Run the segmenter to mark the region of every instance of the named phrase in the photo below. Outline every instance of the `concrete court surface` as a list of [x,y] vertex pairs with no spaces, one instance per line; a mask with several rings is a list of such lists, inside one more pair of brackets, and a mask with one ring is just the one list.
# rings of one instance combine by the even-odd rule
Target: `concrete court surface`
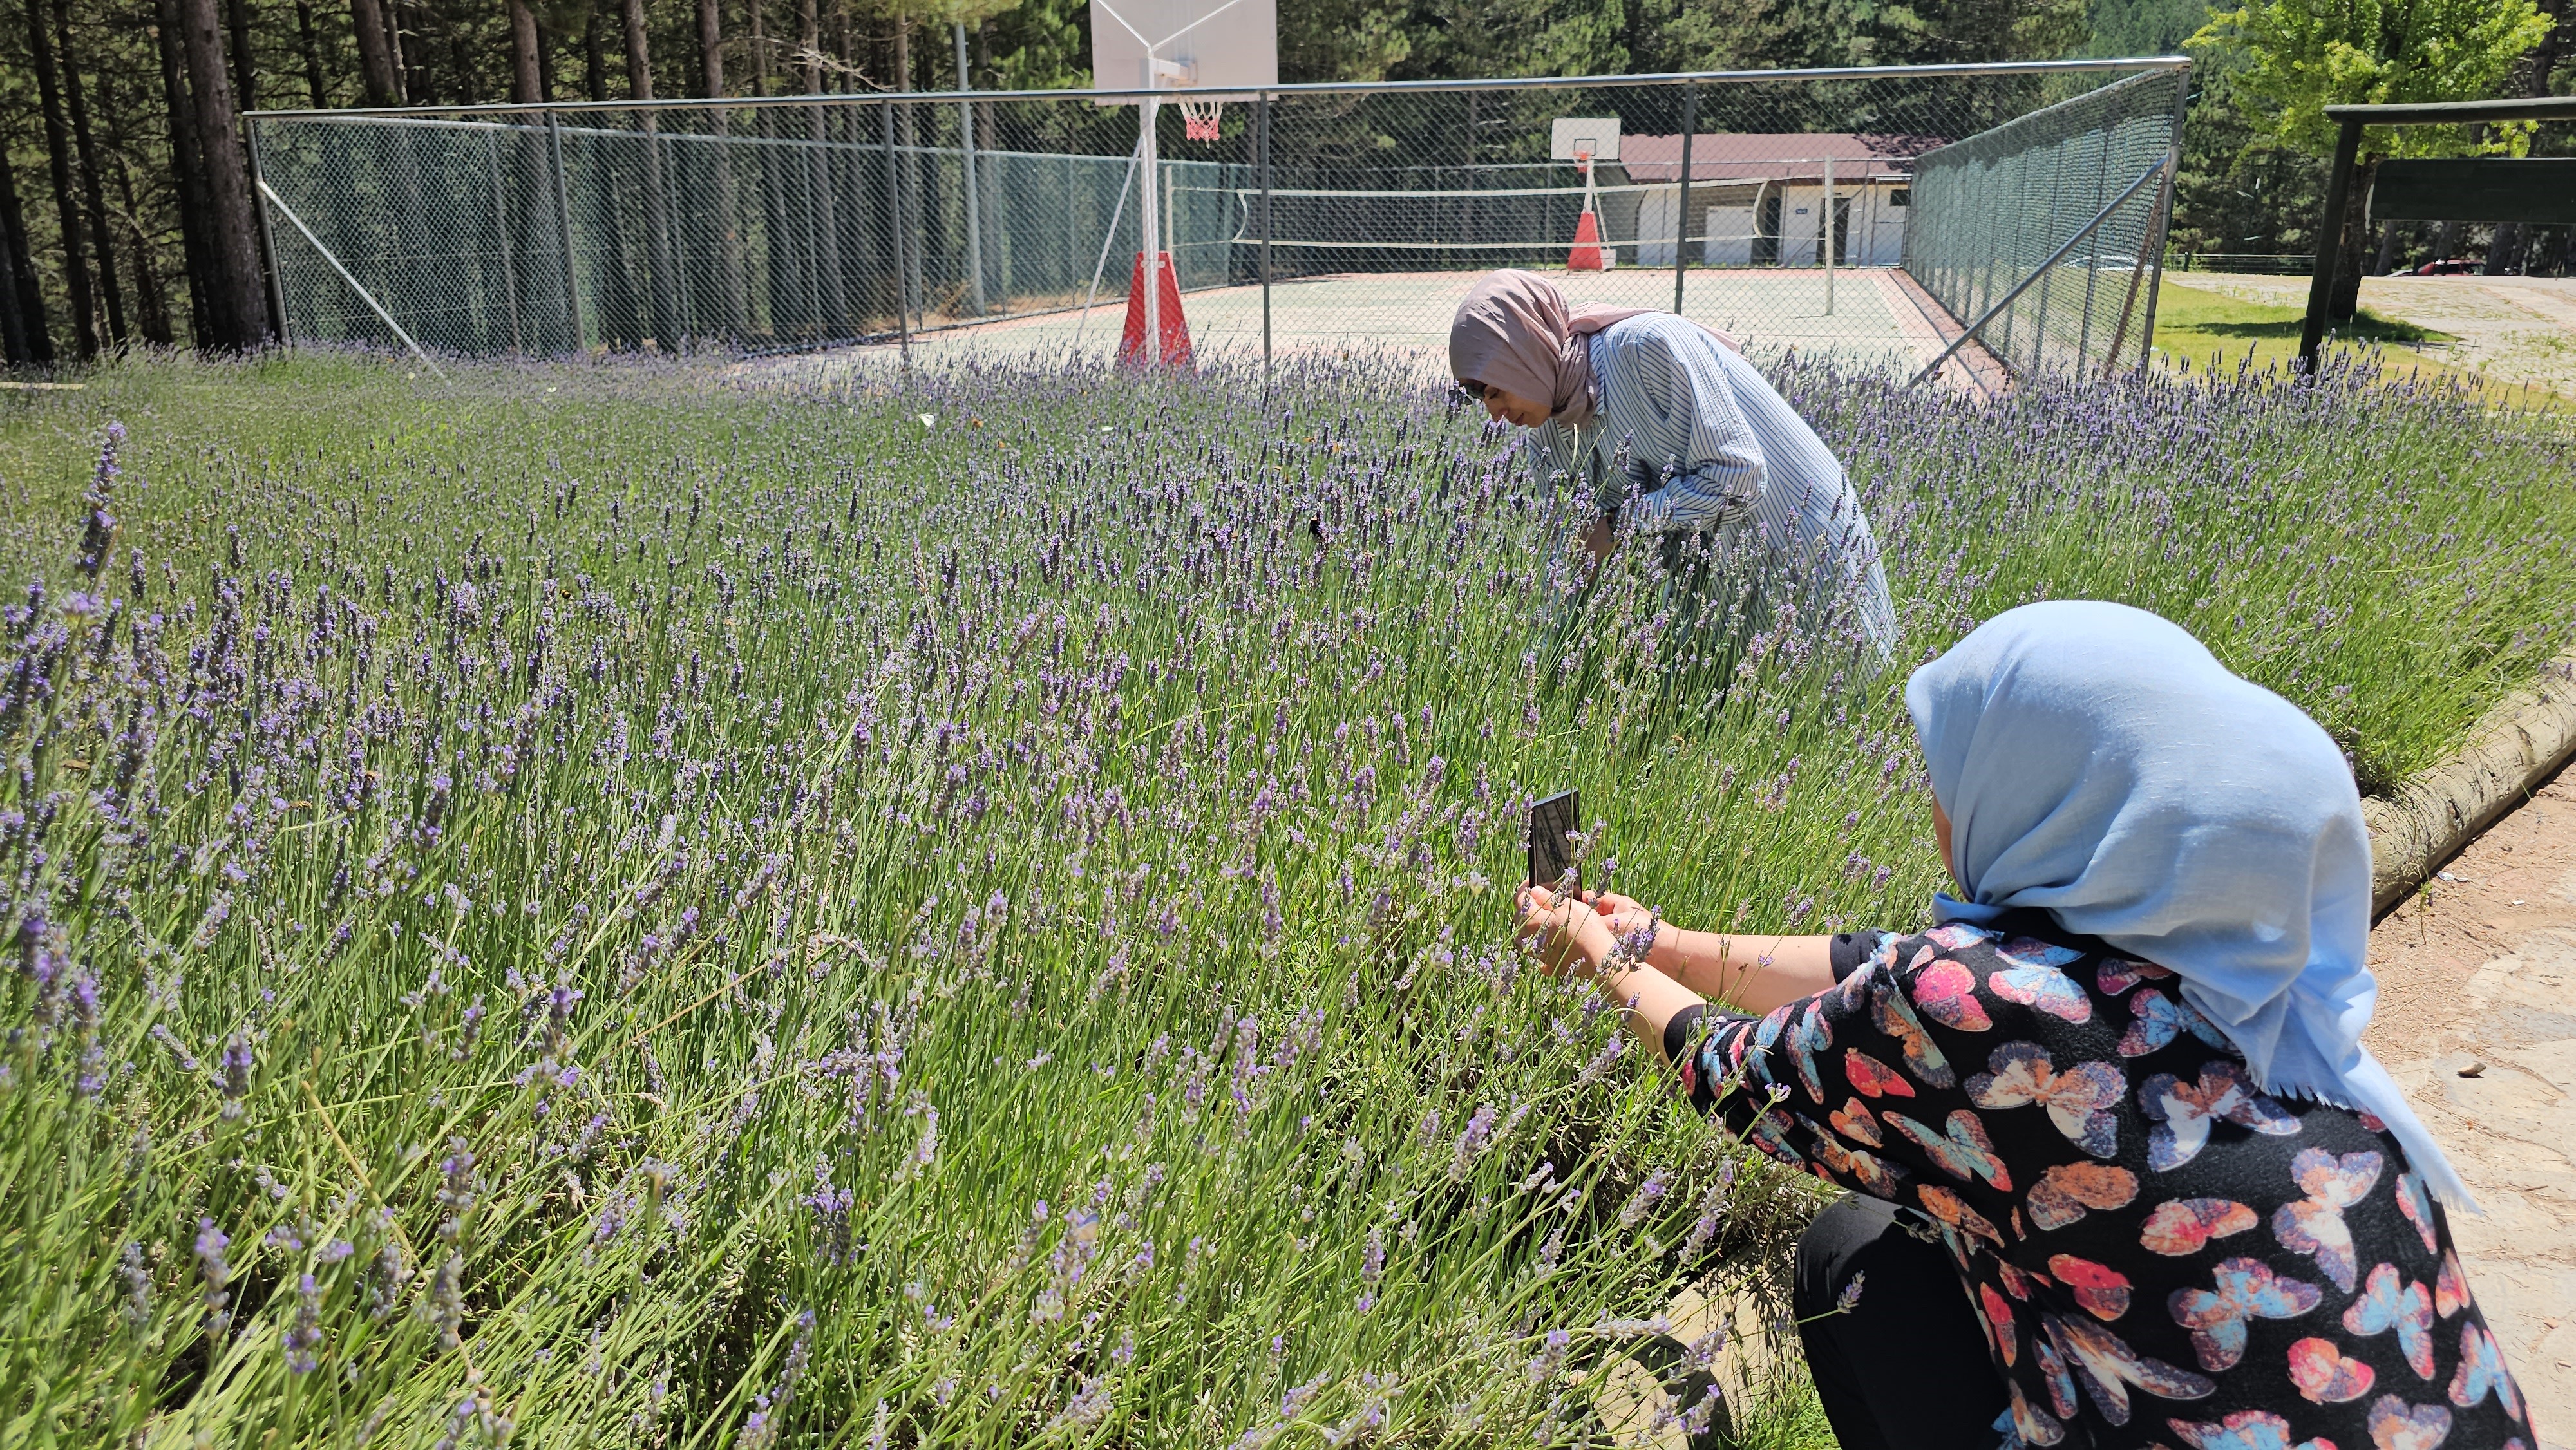
[[[1828,312],[1826,279],[1820,269],[1759,269],[1692,271],[1686,281],[1686,315],[1737,336],[1757,358],[1787,351],[1852,367],[1920,367],[1939,353],[1942,338],[1882,269],[1836,269]],[[1449,320],[1480,271],[1327,275],[1274,283],[1270,293],[1273,355],[1415,354],[1436,368],[1444,357]],[[1124,320],[1124,298],[1105,299],[1088,314],[1057,313],[921,335],[913,345],[925,358],[972,356],[980,360],[1075,354],[1105,356],[1115,345]],[[1203,357],[1260,356],[1262,289],[1246,285],[1187,293],[1182,300],[1196,352]],[[1669,310],[1673,294],[1670,270],[1618,268],[1602,273],[1545,272],[1575,302]],[[893,356],[895,348],[881,345],[814,356],[809,364],[870,363]]]

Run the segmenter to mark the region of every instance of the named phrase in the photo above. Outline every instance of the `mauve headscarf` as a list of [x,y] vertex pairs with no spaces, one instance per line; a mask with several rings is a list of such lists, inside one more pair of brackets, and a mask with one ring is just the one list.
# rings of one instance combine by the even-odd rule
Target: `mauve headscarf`
[[2010,907],[2041,907],[2066,928],[2176,972],[2183,995],[2241,1051],[2260,1090],[2357,1109],[2383,1120],[2428,1188],[2453,1207],[2472,1207],[2469,1193],[2392,1078],[2360,1041],[2377,996],[2366,958],[2371,902],[2370,845],[2353,779],[2337,744],[2295,705],[2231,673],[2186,631],[2145,611],[2102,601],[2031,603],[1996,616],[1911,676],[1905,694],[1937,797],[1950,817],[1953,854],[1965,900],[1936,899],[1936,919],[1986,922]]
[[[1457,381],[1496,386],[1523,398],[1548,401],[1552,420],[1578,427],[1590,420],[1594,405],[1586,337],[1624,319],[1658,310],[1641,308],[1571,307],[1559,289],[1531,271],[1502,268],[1477,281],[1454,315],[1448,346],[1452,375]],[[1740,345],[1726,333],[1702,327],[1721,344],[1740,353]]]

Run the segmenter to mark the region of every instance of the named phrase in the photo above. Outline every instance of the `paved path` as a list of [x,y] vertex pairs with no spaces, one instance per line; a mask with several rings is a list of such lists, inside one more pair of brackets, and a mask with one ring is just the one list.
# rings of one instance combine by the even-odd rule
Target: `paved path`
[[[2373,312],[2451,334],[2457,341],[2422,348],[2426,357],[2484,373],[2499,382],[2532,384],[2576,396],[2576,278],[2466,276],[2435,278],[2368,278],[2361,283],[2361,303]],[[2174,281],[2245,300],[2304,309],[2309,283],[2307,278],[2204,273],[2173,273]]]
[[2576,771],[2568,771],[2467,848],[2433,884],[2377,925],[2369,949],[2383,992],[2367,1039],[2444,1144],[2486,1212],[2450,1218],[2464,1266],[2528,1401],[2544,1450],[2576,1447]]

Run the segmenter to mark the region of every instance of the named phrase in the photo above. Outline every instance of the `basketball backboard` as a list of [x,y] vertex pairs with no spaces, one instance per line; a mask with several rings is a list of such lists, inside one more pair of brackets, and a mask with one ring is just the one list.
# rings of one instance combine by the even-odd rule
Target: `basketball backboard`
[[1191,91],[1206,99],[1251,100],[1248,89],[1278,85],[1276,0],[1090,0],[1093,86],[1113,90],[1160,88]]
[[1552,123],[1550,159],[1561,161],[1578,161],[1587,157],[1597,162],[1616,162],[1620,155],[1620,120],[1615,117],[1603,118],[1556,118]]

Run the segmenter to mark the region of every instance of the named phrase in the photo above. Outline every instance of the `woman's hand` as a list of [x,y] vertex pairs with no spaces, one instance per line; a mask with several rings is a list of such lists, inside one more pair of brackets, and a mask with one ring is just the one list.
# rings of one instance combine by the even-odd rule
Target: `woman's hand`
[[1558,974],[1577,969],[1596,973],[1613,952],[1616,940],[1609,917],[1579,896],[1560,896],[1546,888],[1523,886],[1516,897],[1523,916],[1520,935],[1525,942],[1535,939],[1537,956],[1548,971]]
[[[1616,893],[1586,893],[1585,898],[1608,923],[1614,939],[1625,940],[1650,930],[1660,933],[1661,924],[1653,911],[1632,898]],[[1631,942],[1637,948],[1636,955],[1642,960],[1648,956],[1655,938],[1649,935],[1643,942]]]

